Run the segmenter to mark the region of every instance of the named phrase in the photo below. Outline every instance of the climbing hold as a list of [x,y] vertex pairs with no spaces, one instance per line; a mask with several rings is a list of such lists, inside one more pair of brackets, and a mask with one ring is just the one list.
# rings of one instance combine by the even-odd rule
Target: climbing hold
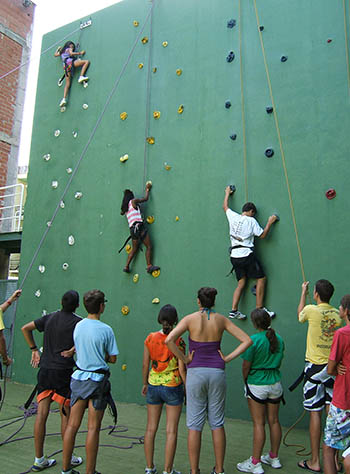
[[51,227],[52,223],[52,221],[48,221],[46,225],[48,226],[46,227]]
[[77,200],[82,199],[80,198],[84,195],[83,194],[82,192],[76,192],[74,196],[76,200],[77,198]]
[[57,84],[60,88],[63,84],[63,79],[65,78],[60,78],[57,83]]
[[126,363],[125,365],[124,363],[121,368],[122,368],[123,371],[126,371],[127,367]]
[[88,104],[84,103],[82,106],[83,109],[86,110],[88,109]]
[[[42,316],[44,316],[48,314],[46,309],[43,309],[42,312]],[[42,349],[42,346],[39,350],[41,353],[43,348]]]
[[78,132],[76,131],[72,131],[73,138],[75,138],[76,139],[78,135]]
[[38,269],[40,273],[44,273],[46,268],[45,267],[44,265],[39,265]]
[[134,274],[133,278],[133,282],[136,283],[138,282],[139,278],[139,274]]
[[232,184],[230,185],[229,186],[231,193],[234,193],[236,190],[236,186]]
[[332,41],[332,39],[329,39],[328,38],[327,43],[331,43]]
[[157,298],[153,298],[152,303],[155,304],[159,304],[160,303],[160,299],[156,297]]
[[179,216],[176,216],[175,219],[175,221],[179,221],[180,220]]
[[144,44],[148,43],[148,37],[143,37],[141,40],[142,44]]
[[65,106],[61,106],[60,108],[60,112],[63,113],[66,111],[66,107]]
[[162,44],[164,48],[168,46],[168,42],[166,41],[165,40]]
[[153,114],[154,119],[158,119],[159,118],[161,114],[160,111],[154,111]]
[[125,112],[122,112],[120,115],[120,119],[124,121],[128,116],[129,115]]
[[88,81],[84,81],[83,86],[85,88],[87,88],[89,84]]
[[69,266],[69,264],[65,262],[64,264],[63,262],[62,268],[65,272],[68,268]]
[[146,218],[148,224],[150,224],[154,223],[155,219],[154,216],[148,216],[147,219]]
[[123,315],[127,315],[129,312],[130,311],[128,306],[122,306],[121,311]]
[[53,189],[56,189],[58,186],[58,181],[52,181],[51,185]]
[[226,61],[230,63],[231,62],[235,59],[235,55],[233,51],[230,51],[227,57],[226,56]]
[[132,248],[130,244],[127,244],[125,247],[126,253],[129,254],[130,253]]
[[235,25],[236,27],[236,20],[234,19],[232,19],[228,21],[227,24],[227,28],[228,28],[232,29]]
[[276,222],[279,222],[280,220],[280,218],[278,214],[277,213],[273,213],[273,214],[276,218]]
[[152,70],[153,73],[156,73],[157,71],[157,67],[154,67]]
[[60,201],[60,206],[62,209],[65,208],[65,204],[63,200]]
[[139,69],[141,69],[145,66],[144,65],[143,63],[139,63],[138,66]]
[[178,76],[182,75],[182,69],[178,69],[177,68],[176,73]]
[[265,153],[266,157],[270,157],[269,158],[273,156],[274,154],[274,150],[270,148],[269,148],[265,150]]
[[230,134],[230,139],[234,141],[236,140],[237,136],[237,134],[232,134],[231,136]]
[[39,298],[41,296],[41,292],[40,289],[36,290],[35,295],[35,296]]
[[155,138],[153,137],[147,137],[146,139],[147,143],[152,144],[156,143],[155,142]]
[[126,154],[120,157],[120,162],[124,163],[125,162],[127,161],[129,157],[128,154]]
[[71,234],[68,238],[68,243],[70,246],[74,245],[75,241],[73,234],[72,236]]
[[72,172],[72,168],[67,168],[66,170],[67,174],[71,174]]
[[159,277],[160,273],[160,270],[155,270],[152,272],[152,276],[155,278]]
[[255,297],[256,295],[256,285],[255,285],[251,287],[251,292]]
[[288,57],[286,56],[281,56],[280,60],[282,61],[280,62],[284,62],[283,63],[287,61],[288,59]]
[[146,183],[146,186],[152,187],[153,184],[152,181],[148,180]]
[[178,109],[178,114],[182,114],[184,110],[184,105],[180,105]]
[[139,26],[139,22],[136,20],[134,20],[133,23],[134,26],[137,27]]
[[225,104],[225,108],[228,109],[231,107],[231,102],[230,101],[226,101]]
[[336,192],[334,188],[331,188],[327,190],[325,194],[327,198],[328,199],[330,200],[336,197]]
[[266,109],[267,114],[269,114],[273,113],[273,107],[271,106],[267,106]]
[[262,24],[260,27],[259,25],[259,30],[262,31],[264,30],[264,26]]
[[49,153],[44,155],[43,156],[44,161],[49,161],[51,159],[51,155]]
[[56,137],[58,137],[60,134],[61,133],[60,130],[55,130],[54,135]]
[[171,170],[171,166],[166,162],[164,163],[164,167],[167,171]]

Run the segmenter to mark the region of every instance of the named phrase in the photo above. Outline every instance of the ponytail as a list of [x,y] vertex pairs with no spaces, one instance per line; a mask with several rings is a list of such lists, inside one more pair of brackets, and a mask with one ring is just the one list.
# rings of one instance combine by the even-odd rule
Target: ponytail
[[277,352],[279,346],[279,342],[277,338],[276,334],[273,328],[269,327],[268,327],[266,332],[266,336],[269,341],[270,345],[270,352],[273,353]]

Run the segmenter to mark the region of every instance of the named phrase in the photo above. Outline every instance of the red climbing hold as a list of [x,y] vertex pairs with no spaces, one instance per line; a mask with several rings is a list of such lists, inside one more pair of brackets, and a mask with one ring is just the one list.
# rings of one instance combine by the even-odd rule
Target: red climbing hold
[[327,43],[331,43],[332,41],[332,39],[329,39],[328,38]]
[[330,200],[336,197],[336,193],[335,189],[331,188],[327,190],[325,194],[327,198],[328,199]]

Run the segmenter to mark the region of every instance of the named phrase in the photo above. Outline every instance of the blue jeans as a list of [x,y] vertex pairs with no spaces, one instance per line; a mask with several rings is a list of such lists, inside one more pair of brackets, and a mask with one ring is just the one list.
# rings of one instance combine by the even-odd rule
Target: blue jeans
[[177,406],[183,404],[184,396],[184,391],[183,384],[175,387],[161,386],[163,385],[156,386],[148,384],[148,387],[146,400],[147,404],[158,405],[164,403],[171,406]]

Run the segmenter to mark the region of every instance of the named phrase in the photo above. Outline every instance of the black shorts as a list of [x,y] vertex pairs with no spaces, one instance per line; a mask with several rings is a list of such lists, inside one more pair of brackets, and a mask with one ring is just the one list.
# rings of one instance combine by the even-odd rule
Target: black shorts
[[37,380],[37,385],[38,397],[42,392],[51,391],[56,393],[60,396],[69,400],[70,396],[70,386],[71,376],[73,372],[73,369],[52,369],[40,368],[38,373]]
[[265,274],[261,265],[259,261],[255,255],[253,251],[252,253],[245,257],[237,258],[231,257],[230,259],[238,281],[244,277],[257,279],[265,277]]
[[144,223],[142,222],[135,222],[130,229],[130,233],[132,240],[138,240],[142,242],[145,238],[148,232],[146,227]]

